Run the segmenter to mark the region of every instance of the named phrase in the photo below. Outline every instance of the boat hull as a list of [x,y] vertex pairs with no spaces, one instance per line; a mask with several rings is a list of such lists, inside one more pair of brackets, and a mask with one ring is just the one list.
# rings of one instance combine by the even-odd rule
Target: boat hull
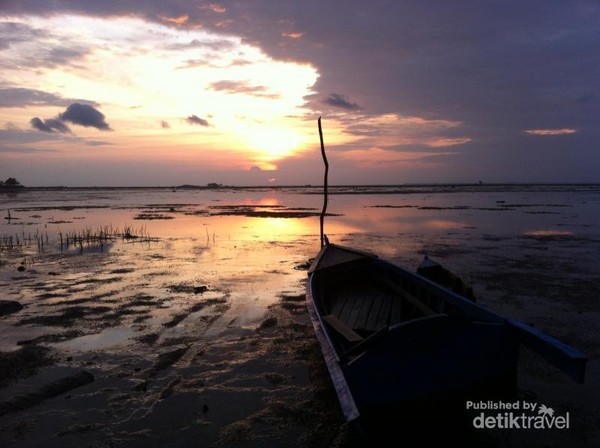
[[[519,345],[525,341],[522,334],[527,327],[504,318],[425,278],[366,253],[330,244],[322,250],[310,269],[307,287],[307,302],[310,316],[343,411],[347,421],[377,421],[392,408],[396,415],[415,415],[416,410],[448,409],[445,405],[452,403],[451,409],[465,411],[465,400],[514,398],[517,388]],[[569,367],[576,376],[582,375],[586,357],[566,346],[557,348],[552,339],[540,339],[538,334],[528,333],[528,337],[555,351],[555,358]]]

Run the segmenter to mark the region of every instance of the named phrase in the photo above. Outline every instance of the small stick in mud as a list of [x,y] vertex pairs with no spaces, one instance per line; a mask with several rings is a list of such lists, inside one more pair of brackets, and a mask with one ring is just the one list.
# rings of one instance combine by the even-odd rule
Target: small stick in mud
[[326,214],[328,202],[328,174],[329,166],[325,151],[321,121],[321,117],[319,117],[318,121],[319,137],[320,135],[321,152],[325,167],[324,178],[324,199],[323,208],[320,217],[320,236],[321,248],[326,244],[326,237],[324,234],[324,218]]

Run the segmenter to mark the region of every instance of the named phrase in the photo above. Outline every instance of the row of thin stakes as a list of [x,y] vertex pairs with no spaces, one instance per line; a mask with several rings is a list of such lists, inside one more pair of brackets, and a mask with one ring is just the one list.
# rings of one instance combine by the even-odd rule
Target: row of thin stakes
[[[100,250],[102,251],[106,243],[118,239],[122,239],[126,241],[150,241],[152,240],[144,226],[138,230],[126,225],[123,229],[106,226],[95,230],[88,228],[82,230],[63,233],[59,231],[59,247],[61,252],[71,249],[78,249],[83,252],[84,247],[99,246]],[[37,229],[34,234],[29,233],[27,236],[24,232],[20,235],[3,236],[0,240],[0,251],[9,251],[18,250],[36,245],[39,252],[43,252],[49,245],[49,238],[47,232],[40,233]]]
[[32,236],[30,232],[27,236],[24,232],[21,236],[17,235],[3,236],[0,240],[0,251],[7,251],[18,250],[26,247],[30,247],[34,244],[36,244],[39,251],[43,251],[44,247],[48,245],[49,239],[47,233],[41,234],[36,230],[35,234]]

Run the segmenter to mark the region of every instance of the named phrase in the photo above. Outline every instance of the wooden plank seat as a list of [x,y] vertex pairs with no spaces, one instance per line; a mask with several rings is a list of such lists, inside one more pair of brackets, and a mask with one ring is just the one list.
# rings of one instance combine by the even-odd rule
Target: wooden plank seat
[[357,343],[363,340],[363,337],[333,314],[323,316],[323,320],[332,328],[342,336],[350,343]]

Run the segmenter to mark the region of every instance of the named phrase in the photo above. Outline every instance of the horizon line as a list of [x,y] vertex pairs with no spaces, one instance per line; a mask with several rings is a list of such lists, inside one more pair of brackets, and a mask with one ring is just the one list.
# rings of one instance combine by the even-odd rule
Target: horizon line
[[[267,188],[271,189],[292,188],[322,188],[324,185],[316,184],[300,184],[278,185],[267,184],[257,185],[238,185],[216,184],[210,184],[204,185],[189,184],[171,185],[135,185],[130,186],[120,185],[96,185],[78,186],[58,185],[36,186],[29,186],[21,185],[17,190],[54,189],[204,189],[209,190],[232,189],[262,189]],[[461,187],[510,186],[600,186],[600,181],[590,182],[522,182],[514,181],[512,182],[437,182],[415,183],[371,184],[334,184],[328,186],[334,188],[355,188],[359,187],[368,188],[421,187]]]

